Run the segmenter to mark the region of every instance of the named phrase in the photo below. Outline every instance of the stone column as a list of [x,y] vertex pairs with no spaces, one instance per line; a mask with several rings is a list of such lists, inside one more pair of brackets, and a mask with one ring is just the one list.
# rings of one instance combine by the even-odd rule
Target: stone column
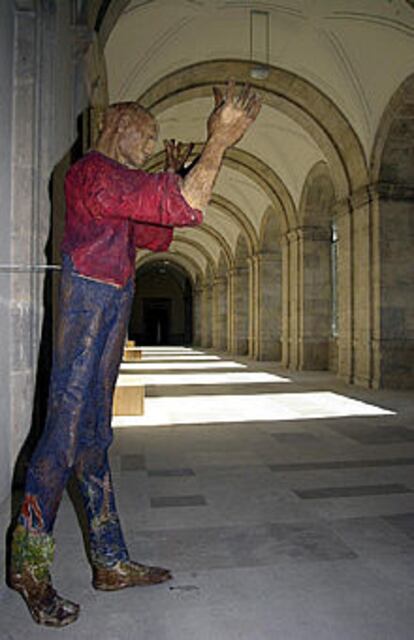
[[274,360],[279,361],[281,357],[281,253],[261,253],[252,256],[249,260],[251,290],[254,294],[250,307],[249,340],[249,355],[258,360]]
[[290,263],[290,245],[287,233],[281,239],[282,263],[282,347],[282,354],[281,359],[283,367],[290,368],[290,314],[289,310],[290,298],[290,271],[289,267]]
[[202,318],[202,295],[203,291],[200,286],[195,286],[193,290],[193,343],[196,347],[201,345],[202,326],[201,328]]
[[[372,241],[371,202],[372,196],[369,188],[363,187],[351,197],[353,225],[352,267],[353,273],[353,319],[354,323],[353,332],[353,382],[364,387],[372,387],[372,306],[373,284],[372,255]],[[394,220],[392,226],[396,225]]]
[[229,348],[231,352],[235,354],[244,355],[248,353],[249,310],[249,272],[247,267],[235,267],[230,271],[229,276],[230,305],[229,310]]
[[338,269],[337,273],[338,293],[338,373],[339,377],[349,383],[354,383],[367,387],[373,386],[373,352],[372,345],[374,286],[375,274],[373,261],[372,224],[372,195],[370,187],[364,187],[335,207],[338,236]]
[[213,347],[221,351],[225,351],[227,348],[227,318],[228,310],[227,287],[227,278],[223,276],[215,277],[213,284]]
[[353,333],[354,329],[354,307],[353,288],[354,284],[353,263],[353,220],[351,203],[347,200],[335,207],[336,216],[335,217],[338,235],[337,270],[338,300],[338,376],[343,380],[349,383],[353,383],[354,373]]
[[202,285],[201,306],[202,311],[201,322],[201,346],[207,348],[212,347],[212,290],[211,283],[208,281]]
[[299,368],[299,345],[300,289],[300,264],[299,235],[297,230],[293,230],[287,233],[288,253],[288,304],[287,302],[288,314],[289,356],[288,366],[293,369]]
[[329,343],[331,328],[332,305],[331,300],[331,280],[330,257],[331,233],[329,228],[312,226],[313,227],[302,227],[297,230],[300,271],[298,277],[300,284],[299,291],[298,310],[299,314],[298,323],[298,345],[299,369],[316,370],[325,370],[329,368]]
[[376,388],[386,387],[391,388],[414,388],[414,289],[413,266],[414,228],[412,222],[414,206],[414,188],[390,186],[384,184],[376,187],[372,202],[373,230],[373,322],[372,349],[373,357],[373,378],[372,385]]

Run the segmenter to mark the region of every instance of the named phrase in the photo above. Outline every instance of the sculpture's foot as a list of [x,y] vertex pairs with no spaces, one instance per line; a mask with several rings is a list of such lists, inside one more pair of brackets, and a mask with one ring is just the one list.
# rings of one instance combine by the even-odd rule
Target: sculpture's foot
[[164,568],[147,566],[129,560],[127,561],[121,561],[111,567],[93,566],[93,585],[95,589],[108,591],[117,590],[129,587],[138,586],[145,586],[157,584],[164,582],[172,578],[170,571]]
[[39,624],[55,627],[63,627],[77,620],[79,614],[80,606],[59,596],[52,586],[51,581],[37,581],[29,571],[26,571],[21,574],[11,573],[9,577],[9,586],[21,594],[26,603],[34,621]]

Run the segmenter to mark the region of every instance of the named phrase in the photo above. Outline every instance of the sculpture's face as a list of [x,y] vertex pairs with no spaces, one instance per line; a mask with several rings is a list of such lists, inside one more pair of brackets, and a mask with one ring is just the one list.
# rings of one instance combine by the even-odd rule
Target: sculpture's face
[[118,131],[117,150],[120,161],[134,168],[141,167],[152,154],[154,150],[158,135],[158,128],[155,120],[150,114],[144,113],[129,115],[123,118]]

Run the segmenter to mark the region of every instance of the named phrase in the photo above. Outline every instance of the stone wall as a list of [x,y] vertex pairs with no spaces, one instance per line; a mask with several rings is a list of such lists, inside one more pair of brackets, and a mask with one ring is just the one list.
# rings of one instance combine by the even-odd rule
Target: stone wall
[[4,0],[0,5],[0,83],[1,87],[0,100],[0,137],[2,149],[0,156],[0,216],[1,222],[0,245],[0,373],[1,384],[0,397],[2,419],[0,434],[0,502],[8,495],[11,470],[11,464],[10,391],[11,387],[10,370],[11,353],[10,342],[11,320],[10,300],[11,292],[11,273],[8,267],[12,260],[10,240],[12,222],[11,211],[11,166],[12,146],[11,127],[12,123],[13,51],[14,29],[13,0]]
[[[1,263],[11,265],[8,269],[2,268],[0,285],[1,303],[5,310],[0,319],[1,350],[2,372],[2,440],[0,448],[6,459],[0,461],[1,486],[0,499],[5,499],[9,493],[12,468],[27,434],[38,418],[35,389],[39,397],[46,396],[47,386],[44,374],[50,352],[50,331],[43,331],[48,343],[39,349],[44,323],[45,293],[48,300],[47,306],[50,312],[50,297],[45,287],[44,275],[49,272],[47,264],[53,258],[48,246],[52,227],[51,180],[54,169],[68,153],[77,135],[77,117],[87,103],[82,80],[82,55],[85,31],[73,24],[72,4],[69,0],[38,3],[23,0],[15,2],[2,2],[0,12],[1,45],[2,112],[0,137],[3,151],[1,161],[2,201]],[[54,221],[64,214],[60,206]]]

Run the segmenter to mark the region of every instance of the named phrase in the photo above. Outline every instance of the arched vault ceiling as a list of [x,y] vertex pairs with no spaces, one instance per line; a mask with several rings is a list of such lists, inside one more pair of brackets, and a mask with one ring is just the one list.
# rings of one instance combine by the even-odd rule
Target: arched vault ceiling
[[235,169],[223,165],[215,186],[215,192],[229,200],[238,206],[248,217],[252,223],[257,233],[259,232],[262,217],[270,205],[270,200],[264,191],[255,183],[250,179]]
[[234,217],[230,217],[221,209],[211,204],[208,208],[204,218],[205,222],[211,227],[215,228],[223,237],[229,246],[233,255],[234,255],[237,242],[238,236],[242,228]]
[[[345,115],[361,139],[367,158],[370,152],[378,123],[390,97],[412,69],[414,34],[414,13],[405,0],[283,0],[276,2],[264,0],[258,4],[244,0],[132,0],[125,9],[125,0],[111,0],[112,22],[117,12],[123,10],[106,43],[106,55],[111,101],[133,99],[141,95],[159,79],[185,66],[214,59],[250,59],[250,8],[269,12],[270,22],[269,64],[287,70],[307,80],[332,99]],[[266,53],[260,45],[253,53],[260,62],[264,62]]]
[[[248,131],[237,147],[254,155],[271,168],[281,179],[292,196],[296,205],[298,205],[303,185],[307,175],[312,166],[324,158],[321,151],[308,133],[289,117],[270,107],[263,105],[260,115],[253,128]],[[213,105],[213,98],[198,98],[193,100],[173,106],[160,114],[157,119],[160,126],[160,136],[159,145],[164,138],[175,138],[181,140],[205,140],[205,123]],[[219,177],[220,191],[225,195],[225,181]],[[243,177],[238,183],[242,184]]]
[[145,264],[163,262],[167,265],[171,263],[177,264],[187,271],[194,283],[202,276],[203,270],[201,269],[199,264],[188,255],[181,254],[180,252],[175,253],[170,251],[169,252],[153,253],[149,251],[138,252],[136,263],[136,269],[138,269]]
[[174,232],[174,238],[179,242],[185,243],[187,245],[193,245],[199,252],[203,253],[207,260],[211,263],[217,264],[222,247],[222,246],[217,237],[214,236],[209,233],[202,227],[188,228],[176,228]]

